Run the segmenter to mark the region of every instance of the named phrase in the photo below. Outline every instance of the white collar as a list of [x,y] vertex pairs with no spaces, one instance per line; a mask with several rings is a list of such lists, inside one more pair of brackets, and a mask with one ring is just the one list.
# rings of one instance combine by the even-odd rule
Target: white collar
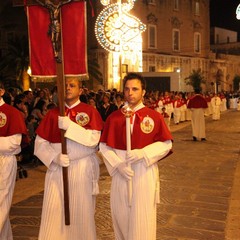
[[142,102],[139,104],[133,109],[134,111],[135,112],[145,107],[146,106],[142,103],[144,102]]
[[68,106],[65,102],[65,106],[69,109],[71,109],[78,105],[80,102],[80,100],[79,100],[77,101],[73,104],[74,105]]

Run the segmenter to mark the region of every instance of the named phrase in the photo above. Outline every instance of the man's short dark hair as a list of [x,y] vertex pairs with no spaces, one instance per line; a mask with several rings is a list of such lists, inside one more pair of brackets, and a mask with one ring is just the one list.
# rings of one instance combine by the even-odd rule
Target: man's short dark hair
[[143,76],[139,74],[135,73],[129,73],[124,77],[123,82],[123,87],[125,87],[127,81],[130,80],[136,79],[140,81],[142,86],[142,89],[145,90],[146,88],[146,82]]

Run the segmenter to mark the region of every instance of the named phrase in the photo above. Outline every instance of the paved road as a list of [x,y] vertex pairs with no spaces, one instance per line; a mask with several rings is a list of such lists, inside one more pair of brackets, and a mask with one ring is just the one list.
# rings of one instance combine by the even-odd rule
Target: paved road
[[[191,126],[190,123],[182,123],[177,126],[172,126],[174,141],[174,152],[171,156],[159,163],[161,186],[161,203],[158,207],[157,239],[166,240],[240,240],[240,156],[240,126],[239,122],[240,116],[240,111],[229,110],[221,115],[221,121],[213,121],[209,116],[206,120],[207,138],[206,142],[192,142]],[[29,177],[25,179],[21,179],[17,181],[14,199],[10,214],[14,237],[14,240],[33,240],[37,239],[40,221],[41,208],[43,196],[43,186],[45,169],[44,165],[36,168],[29,170]],[[109,205],[110,178],[103,164],[101,165],[100,190],[100,194],[97,199],[96,220],[98,240],[114,240]]]

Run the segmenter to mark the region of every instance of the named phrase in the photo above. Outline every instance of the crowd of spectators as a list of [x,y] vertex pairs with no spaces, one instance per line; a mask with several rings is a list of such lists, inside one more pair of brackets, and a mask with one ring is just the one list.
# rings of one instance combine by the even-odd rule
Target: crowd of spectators
[[[4,97],[5,102],[17,108],[22,114],[25,120],[28,131],[28,136],[23,139],[21,156],[22,158],[22,163],[28,163],[34,160],[33,152],[34,148],[35,131],[39,123],[44,117],[49,109],[56,108],[58,104],[57,93],[57,88],[55,87],[51,90],[46,88],[42,89],[36,89],[33,91],[30,90],[18,93],[12,88],[8,89]],[[154,109],[162,114],[167,125],[170,129],[170,120],[173,119],[173,124],[178,124],[182,122],[191,120],[191,114],[187,108],[187,104],[193,93],[177,92],[165,92],[153,91],[151,92],[147,92],[144,97],[144,104],[150,108]],[[94,107],[98,110],[104,122],[111,113],[124,105],[123,93],[118,91],[115,89],[104,91],[99,89],[97,92],[84,88],[83,94],[80,97],[81,102],[92,105]],[[229,108],[236,108],[240,111],[240,92],[222,92],[217,94],[209,93],[203,94],[208,103],[208,108],[206,111],[205,115],[208,116],[213,114],[213,100],[216,96],[219,97],[221,105],[219,107],[221,112]]]

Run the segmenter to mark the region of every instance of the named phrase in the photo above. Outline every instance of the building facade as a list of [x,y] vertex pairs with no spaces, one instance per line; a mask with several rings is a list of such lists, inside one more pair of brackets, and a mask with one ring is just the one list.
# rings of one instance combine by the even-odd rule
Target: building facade
[[[103,2],[111,4],[119,3],[124,4],[131,2],[134,3],[134,7],[128,13],[138,18],[146,26],[146,30],[142,32],[142,53],[141,71],[151,86],[150,90],[191,91],[193,90],[190,86],[186,85],[184,79],[190,75],[193,70],[200,69],[206,80],[206,84],[203,87],[203,91],[216,91],[216,89],[224,91],[229,91],[233,90],[233,80],[236,75],[240,76],[240,43],[234,42],[236,38],[236,32],[215,28],[216,31],[210,31],[210,17],[209,0],[124,0],[120,1],[116,0],[101,0]],[[137,64],[128,59],[122,60],[118,83],[113,78],[113,64],[112,55],[101,46],[97,40],[94,29],[97,17],[104,8],[100,1],[96,0],[91,6],[87,0],[88,18],[88,31],[87,36],[88,42],[89,58],[97,59],[101,71],[103,75],[103,82],[99,82],[94,79],[85,82],[87,87],[96,90],[100,88],[107,89],[115,88],[122,90],[122,79],[127,72],[132,71],[138,71]],[[26,18],[23,8],[16,8],[8,12],[4,9],[1,13],[0,36],[0,56],[3,58],[7,48],[7,41],[19,33],[27,34]],[[214,32],[216,41],[210,43],[212,33]],[[216,40],[217,36],[221,37],[221,43]],[[12,0],[7,1],[11,4]]]
[[[232,90],[232,83],[234,76],[240,74],[239,61],[237,56],[220,55],[211,51],[210,42],[210,21],[209,0],[138,0],[134,3],[134,7],[130,13],[140,19],[146,26],[146,30],[142,34],[142,71],[144,76],[160,88],[155,90],[164,91],[164,90],[177,91],[192,91],[192,87],[185,84],[185,78],[189,76],[193,70],[201,69],[201,71],[206,80],[206,84],[202,86],[204,91],[215,91],[217,82],[219,85],[218,89],[224,91],[228,91]],[[109,52],[103,49],[96,40],[93,40],[94,34],[90,33],[88,41],[92,53],[98,59],[103,75],[103,88],[107,89],[115,87],[121,90],[121,83],[115,84],[112,78],[112,65]],[[104,7],[97,3],[94,9],[96,17],[92,17],[88,22],[88,32],[92,31],[94,22],[97,16]],[[126,63],[122,63],[121,78],[128,71],[132,71]],[[159,84],[159,81],[167,81],[167,83]]]

